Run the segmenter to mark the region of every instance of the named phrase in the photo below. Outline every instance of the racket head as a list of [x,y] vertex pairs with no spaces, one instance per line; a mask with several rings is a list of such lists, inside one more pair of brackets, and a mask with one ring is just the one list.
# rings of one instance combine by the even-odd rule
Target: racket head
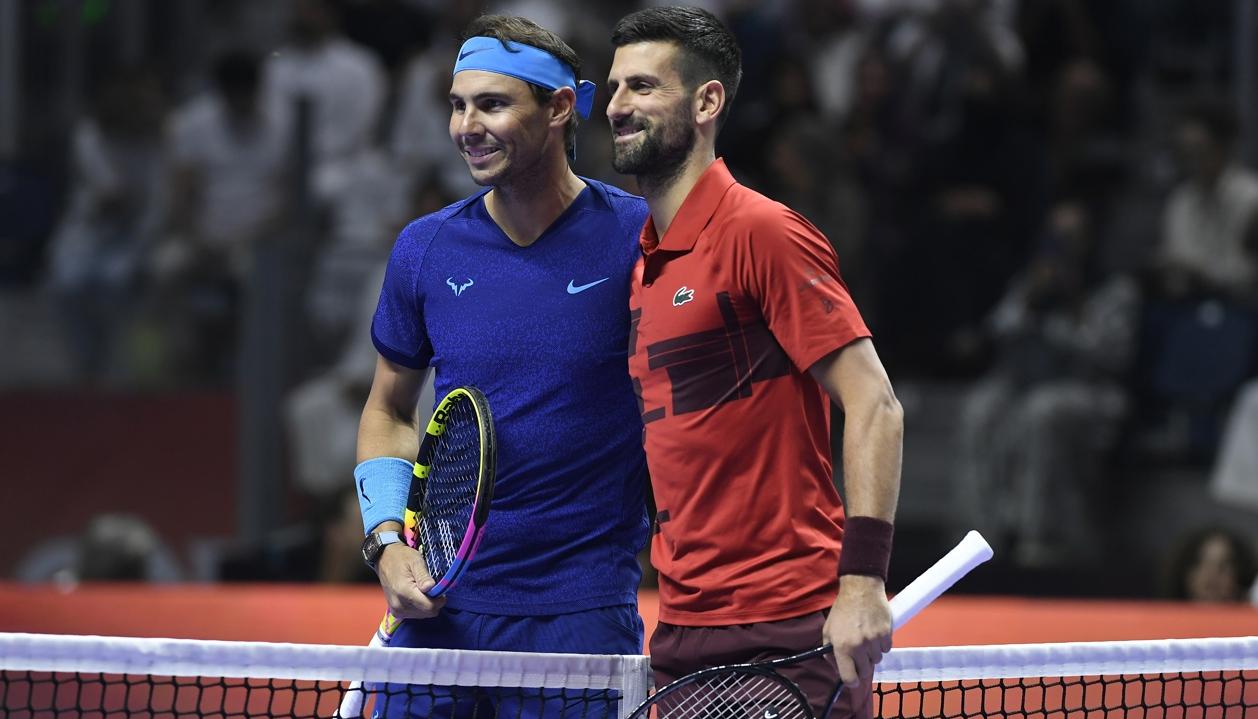
[[632,719],[816,719],[807,698],[796,684],[774,670],[770,663],[723,666],[702,670],[680,678],[662,688],[629,715]]
[[426,428],[414,468],[404,521],[404,533],[407,543],[421,552],[431,574],[437,583],[427,594],[432,597],[440,596],[452,588],[475,555],[484,532],[493,495],[496,464],[496,441],[492,416],[485,394],[473,387],[459,387],[452,390],[438,403]]

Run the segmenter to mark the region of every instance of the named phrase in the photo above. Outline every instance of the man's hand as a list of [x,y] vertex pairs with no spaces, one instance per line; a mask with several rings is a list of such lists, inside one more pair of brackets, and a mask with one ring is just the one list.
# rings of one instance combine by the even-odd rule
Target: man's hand
[[891,650],[892,616],[883,581],[876,577],[857,575],[846,575],[840,578],[840,590],[823,629],[823,642],[832,643],[842,682],[849,688],[871,681],[874,666],[880,661],[884,653]]
[[432,599],[424,593],[437,584],[430,574],[422,556],[419,552],[403,543],[385,546],[377,567],[377,573],[386,598],[387,605],[394,617],[401,619],[424,619],[436,616],[447,600],[444,596]]

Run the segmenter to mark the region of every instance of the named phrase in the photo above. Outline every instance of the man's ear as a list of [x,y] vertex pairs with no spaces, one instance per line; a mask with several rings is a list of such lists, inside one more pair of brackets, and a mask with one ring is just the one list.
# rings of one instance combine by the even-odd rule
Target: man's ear
[[711,80],[700,85],[695,92],[695,121],[700,126],[716,122],[724,109],[726,96],[722,83],[716,80]]
[[550,126],[564,126],[576,111],[576,93],[571,87],[560,87],[553,92],[549,103],[550,111]]

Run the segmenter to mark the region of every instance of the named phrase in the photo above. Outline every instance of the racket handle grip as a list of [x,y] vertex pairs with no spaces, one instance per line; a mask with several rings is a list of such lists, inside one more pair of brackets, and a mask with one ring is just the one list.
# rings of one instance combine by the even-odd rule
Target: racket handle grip
[[890,602],[894,629],[898,629],[975,567],[993,557],[993,550],[979,532],[971,529],[960,543],[892,598]]
[[[333,719],[362,719],[366,701],[366,691],[361,681],[352,681],[349,686]],[[380,627],[373,635],[367,647],[381,647],[386,645],[393,632],[401,622],[387,612]]]

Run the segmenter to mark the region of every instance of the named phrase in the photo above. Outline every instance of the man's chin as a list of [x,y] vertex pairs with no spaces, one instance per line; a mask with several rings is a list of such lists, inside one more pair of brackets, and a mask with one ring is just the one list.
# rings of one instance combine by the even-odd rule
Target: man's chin
[[484,187],[498,185],[497,181],[502,174],[500,169],[489,170],[479,169],[474,169],[469,167],[470,176],[474,184]]
[[634,175],[643,174],[645,170],[642,166],[641,158],[635,157],[627,153],[623,155],[618,155],[614,153],[612,160],[613,169],[618,173],[624,175]]

